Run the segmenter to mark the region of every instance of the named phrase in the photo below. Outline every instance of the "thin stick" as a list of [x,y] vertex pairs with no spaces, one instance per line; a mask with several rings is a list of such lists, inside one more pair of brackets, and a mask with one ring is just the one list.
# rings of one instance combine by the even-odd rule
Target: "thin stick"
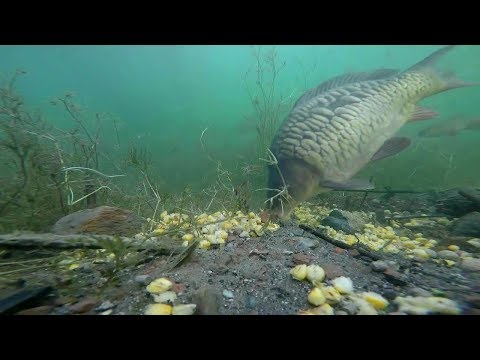
[[61,170],[66,172],[72,170],[86,170],[91,171],[99,175],[110,178],[126,176],[125,174],[115,175],[108,175],[104,174],[97,170],[85,167],[67,167],[69,168],[64,168]]

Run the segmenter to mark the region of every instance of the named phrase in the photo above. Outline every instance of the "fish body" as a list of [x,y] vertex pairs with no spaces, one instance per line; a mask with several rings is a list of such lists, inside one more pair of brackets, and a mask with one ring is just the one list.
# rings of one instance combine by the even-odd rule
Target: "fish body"
[[[409,145],[410,141],[405,138],[393,137],[408,121],[432,117],[436,114],[428,114],[416,105],[421,100],[432,95],[454,88],[473,84],[463,82],[450,75],[439,75],[433,66],[437,59],[452,48],[446,47],[439,50],[406,71],[382,70],[368,73],[350,74],[335,78],[304,94],[299,100],[274,137],[271,149],[277,163],[269,166],[269,197],[273,214],[286,218],[298,203],[306,200],[318,193],[332,189],[369,189],[374,186],[364,181],[351,178],[372,161],[396,154]],[[288,197],[280,197],[280,190],[286,188],[288,192]]]
[[467,130],[480,130],[480,118],[474,118],[456,117],[458,118],[453,118],[439,124],[436,124],[423,130],[418,133],[419,136],[424,137],[431,137],[456,136],[461,132]]

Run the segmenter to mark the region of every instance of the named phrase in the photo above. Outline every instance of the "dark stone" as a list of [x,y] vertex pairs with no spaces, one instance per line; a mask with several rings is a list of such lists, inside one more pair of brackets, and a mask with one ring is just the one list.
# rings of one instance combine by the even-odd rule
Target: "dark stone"
[[385,277],[388,281],[394,285],[396,285],[403,286],[407,284],[407,281],[406,276],[393,269],[389,268],[384,273]]
[[473,212],[463,216],[454,222],[451,226],[451,230],[454,235],[459,235],[475,237],[480,237],[480,212]]
[[308,266],[312,260],[312,256],[302,253],[297,253],[292,256],[293,260],[293,261],[296,265],[303,264],[307,264]]
[[331,263],[326,263],[322,265],[323,270],[324,268],[325,274],[327,279],[332,279],[346,275],[345,274],[343,269],[341,266]]
[[329,216],[322,220],[321,224],[325,226],[330,226],[336,230],[340,230],[348,234],[353,234],[357,232],[361,232],[365,225],[365,221],[359,216],[354,214],[347,211],[336,209],[330,212]]

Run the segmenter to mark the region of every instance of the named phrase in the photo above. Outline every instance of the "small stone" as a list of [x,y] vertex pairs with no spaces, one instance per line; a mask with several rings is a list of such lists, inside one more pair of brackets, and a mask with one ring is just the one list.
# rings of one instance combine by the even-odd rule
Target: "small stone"
[[358,250],[354,249],[350,249],[349,251],[348,249],[348,254],[353,257],[357,257],[361,255],[360,254]]
[[378,272],[383,272],[389,268],[389,266],[385,261],[379,260],[377,261],[373,261],[371,264],[372,270]]
[[234,297],[234,296],[233,292],[232,292],[228,290],[224,290],[222,293],[225,298],[233,299]]
[[408,314],[404,312],[397,311],[395,312],[388,313],[388,315],[408,315]]
[[98,302],[96,299],[92,298],[85,298],[85,299],[69,307],[72,312],[75,313],[84,313],[89,311],[95,307],[95,306]]
[[425,249],[425,252],[432,258],[437,258],[438,256],[437,252],[431,249]]
[[466,271],[475,272],[479,272],[480,270],[480,259],[476,258],[465,258],[460,265],[460,268]]
[[341,310],[339,310],[335,312],[335,315],[349,315],[348,312]]
[[480,315],[480,309],[469,309],[464,312],[464,315]]
[[448,250],[442,250],[437,253],[439,257],[443,259],[455,261],[459,259],[459,257],[455,252]]
[[251,310],[255,309],[256,305],[256,301],[255,297],[251,295],[247,295],[245,299],[245,306],[247,309],[251,309]]
[[178,283],[173,284],[173,285],[171,290],[177,294],[181,294],[186,291],[186,286],[184,284]]
[[53,306],[49,305],[45,305],[47,306],[41,306],[28,309],[17,312],[16,315],[48,315],[51,310],[52,310]]
[[471,295],[467,295],[465,298],[466,301],[471,304],[477,308],[480,308],[480,294],[475,294]]
[[311,260],[312,262],[312,257],[306,254],[301,253],[297,253],[292,256],[294,264],[310,264]]
[[100,312],[108,310],[114,307],[115,305],[111,302],[107,300],[107,301],[102,302],[102,304],[96,308],[95,307],[95,311],[100,311]]
[[394,300],[397,296],[397,292],[394,290],[391,289],[387,289],[383,291],[382,294],[387,300]]
[[385,276],[387,280],[388,281],[394,285],[405,286],[407,283],[405,276],[397,271],[391,268],[388,268],[384,273]]
[[433,295],[428,291],[424,289],[416,287],[408,290],[408,293],[413,296],[418,297],[429,297]]
[[108,315],[112,314],[113,310],[112,309],[108,309],[110,310],[107,310],[103,312],[100,313],[100,315]]
[[332,279],[346,275],[345,274],[343,269],[341,266],[331,263],[327,263],[322,265],[322,267],[325,273],[327,279]]
[[150,275],[137,275],[134,280],[138,283],[142,285],[148,285],[152,280],[150,279],[152,279]]
[[303,238],[298,239],[297,243],[299,248],[303,250],[306,250],[315,248],[319,246],[319,241],[314,239],[307,238],[301,237]]
[[350,315],[355,315],[358,309],[358,306],[353,302],[343,302],[341,306],[341,310],[342,309]]

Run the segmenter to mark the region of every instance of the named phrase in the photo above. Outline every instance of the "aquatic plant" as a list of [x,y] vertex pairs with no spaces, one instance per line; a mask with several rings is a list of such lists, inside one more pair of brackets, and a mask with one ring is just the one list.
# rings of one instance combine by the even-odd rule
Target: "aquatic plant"
[[286,62],[279,61],[277,52],[275,47],[265,50],[260,46],[256,47],[252,47],[252,55],[255,63],[254,68],[247,71],[244,77],[244,85],[255,113],[257,134],[257,158],[266,158],[266,149],[269,148],[274,135],[286,111],[289,110],[293,102],[293,92],[287,97],[280,92],[279,93],[278,84],[279,75],[286,66]]

